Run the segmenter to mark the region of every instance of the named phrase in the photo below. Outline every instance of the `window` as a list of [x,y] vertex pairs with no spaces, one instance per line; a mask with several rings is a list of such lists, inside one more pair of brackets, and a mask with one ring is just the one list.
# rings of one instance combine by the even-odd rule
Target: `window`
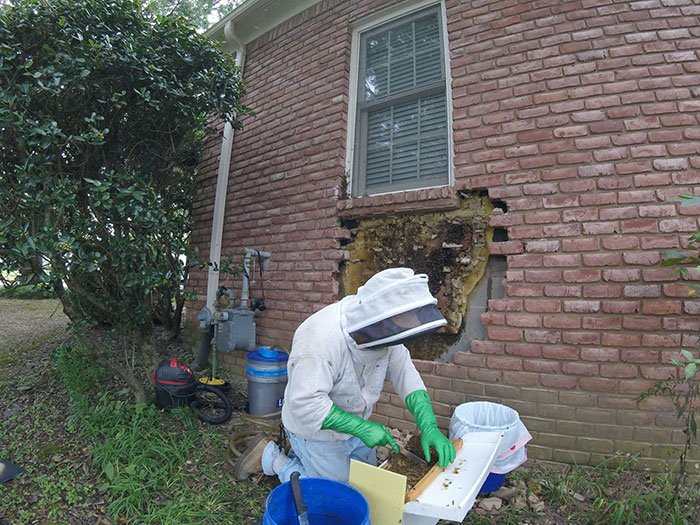
[[354,143],[352,161],[353,194],[358,196],[449,184],[450,177],[450,136],[448,121],[447,86],[442,19],[440,5],[434,5],[371,28],[358,32],[357,84],[351,116],[354,108]]

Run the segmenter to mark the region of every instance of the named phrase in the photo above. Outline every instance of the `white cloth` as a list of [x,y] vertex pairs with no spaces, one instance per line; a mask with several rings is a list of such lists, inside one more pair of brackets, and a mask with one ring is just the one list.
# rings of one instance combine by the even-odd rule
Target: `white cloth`
[[404,345],[398,345],[376,350],[360,350],[345,330],[346,320],[340,317],[342,308],[357,301],[357,295],[352,295],[313,314],[299,326],[294,336],[288,364],[288,378],[282,411],[282,422],[288,430],[305,439],[321,441],[338,441],[350,439],[350,435],[327,429],[320,430],[334,403],[341,409],[366,419],[370,417],[382,391],[385,378],[389,380],[403,401],[413,391],[426,388],[411,360],[408,350]]

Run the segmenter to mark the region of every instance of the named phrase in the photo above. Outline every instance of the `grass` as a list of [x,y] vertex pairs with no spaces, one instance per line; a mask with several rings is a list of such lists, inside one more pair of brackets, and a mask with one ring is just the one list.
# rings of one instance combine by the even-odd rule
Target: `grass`
[[102,371],[87,361],[80,348],[60,352],[58,368],[70,394],[73,415],[70,420],[91,445],[90,457],[92,464],[100,473],[100,491],[108,495],[107,515],[135,523],[208,523],[245,524],[261,516],[260,502],[268,492],[265,488],[249,484],[232,484],[222,471],[221,459],[213,457],[210,450],[226,450],[227,437],[211,428],[201,427],[188,408],[179,408],[165,414],[152,406],[115,399],[109,392],[100,391]]
[[[0,524],[130,523],[207,524],[254,524],[262,517],[266,497],[277,482],[267,477],[261,482],[235,483],[225,457],[228,435],[221,427],[202,424],[186,408],[164,412],[130,401],[127,393],[90,360],[79,346],[54,340],[48,330],[29,329],[27,319],[16,322],[17,340],[0,337],[0,357],[5,375],[0,374],[0,449],[2,457],[26,468],[26,474],[0,486]],[[506,485],[516,486],[526,500],[518,505],[511,501],[494,514],[481,515],[476,507],[468,513],[464,523],[477,525],[568,524],[687,524],[699,522],[699,484],[682,485],[679,497],[673,501],[673,478],[669,475],[649,473],[635,467],[635,457],[617,457],[594,468],[574,465],[559,469],[532,461],[509,474]],[[48,320],[55,307],[47,303],[44,315]],[[63,331],[57,322],[54,330]]]
[[699,521],[700,485],[696,482],[682,486],[678,497],[674,498],[674,480],[672,474],[654,474],[635,468],[635,458],[631,456],[613,458],[595,467],[573,466],[566,467],[563,471],[542,465],[518,469],[509,474],[507,484],[525,486],[528,498],[546,502],[543,512],[535,512],[527,508],[518,508],[511,503],[501,508],[497,515],[480,515],[476,512],[470,512],[463,523],[473,525],[543,523],[549,524],[612,525],[660,524],[669,525],[695,524]]

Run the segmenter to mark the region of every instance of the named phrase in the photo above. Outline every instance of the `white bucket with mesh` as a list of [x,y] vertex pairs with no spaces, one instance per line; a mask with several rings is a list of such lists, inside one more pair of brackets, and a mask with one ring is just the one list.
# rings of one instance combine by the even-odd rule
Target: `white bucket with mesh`
[[505,474],[513,470],[526,461],[527,457],[525,445],[532,437],[526,427],[520,420],[518,412],[509,407],[495,403],[487,402],[470,402],[458,406],[455,410],[451,419],[449,429],[450,439],[458,439],[470,432],[503,432],[504,438],[491,472],[497,474]]

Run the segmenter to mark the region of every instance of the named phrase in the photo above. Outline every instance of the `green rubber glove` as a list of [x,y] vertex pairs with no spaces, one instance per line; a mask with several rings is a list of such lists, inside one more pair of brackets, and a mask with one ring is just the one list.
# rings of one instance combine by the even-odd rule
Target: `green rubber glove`
[[440,431],[437,426],[436,418],[430,403],[430,399],[426,390],[417,390],[406,396],[406,406],[413,415],[415,421],[421,432],[421,443],[426,460],[430,462],[431,458],[430,451],[430,447],[434,447],[438,455],[438,460],[439,466],[444,468],[456,459],[456,451],[454,445]]
[[322,423],[322,429],[328,429],[353,435],[357,437],[367,446],[371,448],[384,445],[390,445],[396,453],[399,453],[399,447],[395,442],[387,428],[379,423],[365,420],[362,418],[341,409],[334,404],[333,405],[328,415]]

